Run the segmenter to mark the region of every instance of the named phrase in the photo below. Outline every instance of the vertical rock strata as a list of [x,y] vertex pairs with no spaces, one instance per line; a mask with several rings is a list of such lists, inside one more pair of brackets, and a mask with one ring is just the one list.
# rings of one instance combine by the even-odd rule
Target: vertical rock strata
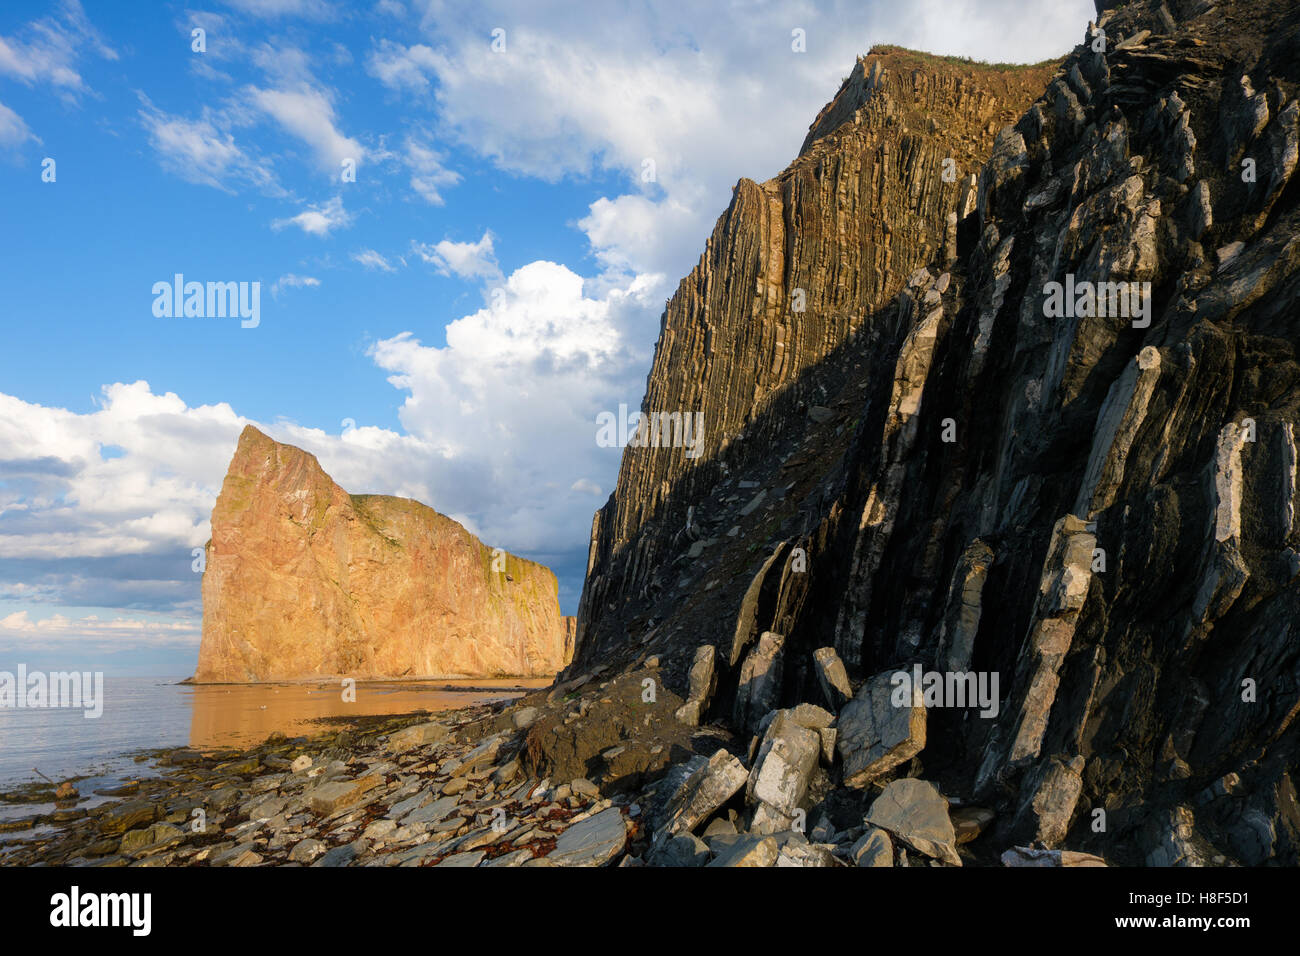
[[[1060,64],[1005,70],[882,49],[861,61],[813,125],[798,160],[770,183],[740,182],[697,267],[667,305],[644,410],[704,412],[705,452],[694,460],[673,449],[627,449],[615,494],[596,516],[573,668],[629,666],[655,654],[669,687],[684,696],[698,647],[717,648],[713,712],[754,755],[766,714],[810,702],[840,707],[830,790],[923,775],[955,798],[994,810],[993,840],[1148,864],[1300,862],[1295,770],[1300,763],[1300,532],[1295,521],[1300,325],[1300,8],[1281,2],[1140,0],[1102,12]],[[923,735],[889,702],[889,675],[913,668],[998,676],[992,708],[927,701]],[[826,787],[782,790],[780,813],[832,811]],[[848,676],[828,685],[830,663]]]
[[203,584],[204,619],[196,682],[270,681],[328,677],[374,678],[480,676],[550,676],[566,664],[572,649],[571,627],[559,611],[556,576],[543,566],[487,547],[456,522],[413,500],[348,494],[329,478],[313,455],[270,439],[250,425],[242,434],[213,513]]

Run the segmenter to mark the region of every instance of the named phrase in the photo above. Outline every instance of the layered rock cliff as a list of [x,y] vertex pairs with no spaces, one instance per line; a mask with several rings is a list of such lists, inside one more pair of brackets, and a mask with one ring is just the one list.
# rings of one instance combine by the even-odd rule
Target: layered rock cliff
[[263,681],[329,677],[368,679],[400,677],[550,676],[566,664],[572,652],[572,620],[560,616],[556,576],[546,568],[483,544],[456,522],[413,500],[375,495],[349,495],[325,474],[315,457],[295,447],[278,443],[251,426],[244,429],[214,509],[202,588],[204,615],[196,682]]
[[[1012,844],[1089,851],[1117,863],[1300,863],[1300,817],[1295,788],[1300,729],[1300,529],[1296,524],[1296,424],[1300,419],[1300,176],[1300,11],[1285,3],[1138,0],[1102,14],[1060,64],[1007,71],[886,50],[863,59],[812,127],[799,159],[773,182],[740,182],[699,263],[667,307],[643,411],[704,411],[705,452],[629,447],[612,500],[596,515],[569,687],[595,672],[655,673],[683,722],[734,735],[736,757],[693,768],[695,787],[739,792],[752,833],[780,831],[802,810],[832,835],[870,808],[929,798],[918,777],[996,821],[970,852],[991,863]],[[572,735],[553,745],[537,735],[535,762],[576,763],[589,757]],[[897,673],[937,675],[944,693],[897,692]],[[784,789],[763,790],[771,753],[782,754]],[[834,724],[800,715],[799,704],[829,707]],[[638,774],[669,765],[668,756],[641,761]],[[956,181],[945,181],[943,159],[955,158]]]

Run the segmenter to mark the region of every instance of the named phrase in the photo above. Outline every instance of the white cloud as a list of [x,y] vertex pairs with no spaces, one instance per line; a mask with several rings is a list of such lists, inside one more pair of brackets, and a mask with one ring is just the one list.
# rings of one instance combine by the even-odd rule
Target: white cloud
[[436,72],[440,64],[436,55],[430,47],[420,44],[407,47],[389,40],[380,40],[367,59],[367,71],[391,89],[424,93],[430,90],[429,74]]
[[4,104],[0,102],[0,149],[11,149],[22,145],[29,140],[39,141],[34,135],[21,117],[11,109]]
[[[673,2],[649,2],[622,9],[618,18],[598,17],[566,0],[540,0],[523,8],[506,0],[484,0],[471,15],[437,0],[425,0],[422,21],[427,43],[376,43],[367,62],[372,74],[401,95],[436,99],[440,129],[505,170],[550,181],[603,169],[624,174],[627,189],[596,202],[581,223],[601,264],[638,273],[684,274],[693,266],[716,218],[729,202],[730,187],[743,175],[760,181],[776,174],[794,158],[807,129],[859,55],[878,42],[998,61],[1033,61],[1063,54],[1079,41],[1094,10],[1089,0],[1060,0],[1026,17],[1015,0],[921,0],[907,7],[839,1],[814,6],[750,5],[727,16],[695,15]],[[499,24],[507,29],[507,51],[492,53],[489,31]],[[793,28],[806,30],[807,53],[791,52]],[[654,182],[642,181],[646,159],[654,162]]]
[[279,230],[289,226],[295,226],[307,233],[324,238],[337,228],[344,228],[352,222],[352,216],[343,207],[342,198],[337,196],[324,203],[314,205],[294,216],[273,221],[272,225],[273,229]]
[[563,266],[539,260],[515,271],[502,285],[503,294],[491,305],[447,325],[445,347],[425,346],[408,332],[379,342],[370,351],[378,365],[391,372],[390,383],[409,393],[399,415],[406,432],[437,449],[444,459],[435,473],[432,504],[470,516],[486,538],[526,550],[556,553],[581,551],[588,533],[595,476],[612,472],[620,451],[596,446],[596,417],[611,405],[611,396],[628,396],[638,389],[647,356],[633,348],[624,330],[635,324],[628,316],[646,311],[651,290],[640,281],[608,289],[597,299],[582,278]]
[[279,277],[271,286],[272,296],[278,297],[280,290],[288,288],[303,288],[318,287],[322,284],[318,278],[289,273]]
[[395,267],[380,253],[372,249],[365,249],[353,254],[351,258],[368,269],[391,273],[396,271]]
[[453,274],[464,279],[497,277],[501,273],[494,254],[493,239],[490,231],[485,231],[479,242],[456,242],[445,239],[435,244],[412,243],[413,251],[425,261],[434,265],[442,275]]
[[444,156],[425,142],[414,137],[406,137],[401,159],[411,172],[410,185],[413,190],[432,205],[443,206],[444,202],[441,192],[442,188],[453,186],[462,180],[460,174],[443,166]]
[[199,119],[189,119],[160,111],[142,94],[143,108],[137,113],[163,168],[189,182],[210,186],[232,193],[237,186],[247,185],[265,189],[272,187],[275,181],[269,166],[244,151],[236,142],[223,117],[208,110]]
[[336,112],[328,94],[320,89],[308,87],[296,90],[262,89],[254,86],[248,88],[247,93],[252,104],[274,119],[288,132],[311,148],[319,165],[336,175],[346,159],[358,165],[365,159],[366,151],[358,141],[345,135],[338,129]]
[[0,73],[14,77],[28,85],[49,84],[68,98],[73,99],[88,89],[77,67],[84,51],[89,49],[103,59],[117,60],[117,53],[105,43],[100,34],[90,23],[79,0],[63,0],[58,14],[28,23],[18,35],[0,36]]
[[0,618],[0,641],[8,648],[29,644],[46,650],[53,643],[97,644],[108,649],[118,648],[126,643],[136,646],[197,646],[201,639],[201,627],[197,621],[172,619],[154,616],[118,617],[104,618],[97,614],[70,616],[58,613],[33,620],[25,609]]

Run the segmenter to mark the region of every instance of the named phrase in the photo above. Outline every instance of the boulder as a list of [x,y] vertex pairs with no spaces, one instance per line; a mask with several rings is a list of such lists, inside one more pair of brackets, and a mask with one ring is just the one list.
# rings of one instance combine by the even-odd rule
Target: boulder
[[908,688],[894,688],[891,671],[879,674],[865,682],[854,697],[840,712],[836,723],[837,735],[836,746],[844,766],[844,781],[847,786],[861,788],[880,775],[916,756],[925,747],[926,713],[920,686],[910,686],[910,695],[900,702],[895,699]]
[[[818,732],[796,722],[791,710],[778,711],[767,728],[747,783],[747,799],[752,803],[764,803],[787,818],[793,815],[806,793],[810,776],[817,764],[821,749],[821,738]],[[776,832],[772,830],[756,830],[756,832]]]
[[918,779],[906,778],[890,782],[872,804],[866,816],[867,824],[886,830],[916,850],[928,856],[956,866],[961,866],[962,862],[956,850],[956,836],[948,813],[948,803],[931,783]]

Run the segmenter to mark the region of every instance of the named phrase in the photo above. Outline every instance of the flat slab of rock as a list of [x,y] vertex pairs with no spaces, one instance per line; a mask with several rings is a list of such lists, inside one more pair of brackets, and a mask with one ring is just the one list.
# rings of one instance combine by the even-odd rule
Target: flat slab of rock
[[910,760],[924,748],[926,739],[926,713],[921,687],[895,688],[891,670],[875,676],[862,685],[857,694],[840,712],[836,723],[837,735],[836,746],[844,765],[844,781],[847,786],[860,788],[892,768]]
[[367,792],[382,783],[382,778],[376,775],[369,775],[349,781],[337,781],[318,785],[306,794],[307,805],[312,811],[322,816],[331,814],[359,802]]
[[889,832],[919,852],[952,865],[961,866],[962,862],[956,850],[956,836],[948,813],[948,803],[933,785],[926,781],[908,778],[892,781],[872,804],[866,816],[866,822]]
[[552,865],[588,867],[604,865],[622,851],[626,843],[627,830],[620,807],[610,807],[568,828],[557,838],[555,848],[547,857]]
[[387,742],[387,748],[391,753],[403,752],[424,745],[437,742],[445,738],[448,734],[448,730],[445,725],[437,722],[429,722],[404,728],[391,734]]
[[1093,854],[1064,850],[1037,849],[1026,847],[1014,847],[1001,854],[1001,862],[1007,867],[1103,867],[1107,866],[1104,859]]

